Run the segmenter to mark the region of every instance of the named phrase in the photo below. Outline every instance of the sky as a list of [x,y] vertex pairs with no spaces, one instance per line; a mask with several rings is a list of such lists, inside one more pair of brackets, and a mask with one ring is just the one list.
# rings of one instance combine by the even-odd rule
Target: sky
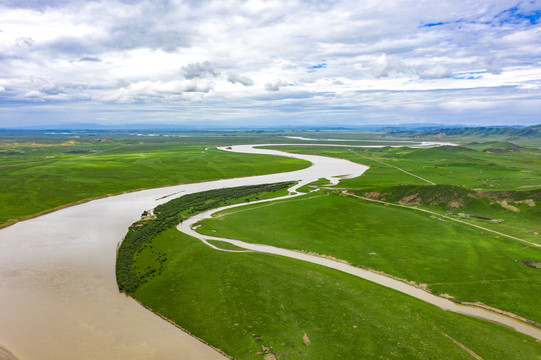
[[129,124],[168,124],[219,127],[236,126],[259,127],[288,126],[346,126],[376,124],[432,123],[476,125],[531,125],[541,123],[541,0],[455,0],[261,1],[193,1],[0,0],[0,127],[20,127],[55,124],[93,123],[106,125]]

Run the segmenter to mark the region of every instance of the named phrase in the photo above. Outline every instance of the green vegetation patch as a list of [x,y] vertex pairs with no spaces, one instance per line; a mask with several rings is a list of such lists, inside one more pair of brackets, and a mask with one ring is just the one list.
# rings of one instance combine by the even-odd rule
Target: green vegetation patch
[[541,323],[541,309],[537,298],[541,291],[541,279],[536,269],[522,265],[520,261],[541,261],[541,249],[530,247],[521,242],[422,212],[393,206],[388,206],[329,192],[328,196],[313,196],[288,202],[278,201],[271,207],[254,207],[248,211],[240,211],[216,218],[204,220],[198,232],[237,239],[253,243],[262,243],[284,248],[308,251],[343,259],[353,264],[374,269],[424,285],[436,293],[446,293],[464,301],[479,301],[492,306],[513,312]]
[[137,288],[133,296],[151,309],[170,319],[180,326],[237,359],[315,359],[472,359],[471,355],[463,347],[486,359],[538,359],[541,349],[539,342],[496,324],[447,312],[405,295],[344,273],[313,264],[277,256],[255,253],[230,253],[213,250],[199,241],[171,228],[159,234],[153,241],[154,249],[165,254],[168,259],[160,275]]
[[431,130],[407,131],[394,131],[390,134],[397,137],[412,139],[421,139],[433,141],[450,141],[463,143],[466,142],[489,142],[496,141],[505,142],[510,141],[524,145],[538,146],[541,135],[541,124],[521,128],[505,127],[484,127],[462,128],[444,128]]
[[[541,152],[538,148],[523,148],[517,152],[506,151],[495,153],[480,151],[471,148],[447,146],[420,149],[401,147],[371,148],[325,147],[309,146],[279,146],[280,150],[291,152],[337,157],[370,166],[369,170],[362,176],[352,179],[345,179],[340,182],[340,187],[359,188],[369,191],[377,191],[382,188],[400,185],[416,185],[427,184],[422,178],[437,184],[461,186],[478,191],[526,190],[530,187],[541,185]],[[480,146],[480,150],[485,149]]]
[[[218,150],[211,146],[225,142],[218,138],[180,138],[150,142],[142,141],[142,137],[130,138],[97,139],[93,137],[68,141],[46,137],[22,142],[14,141],[0,140],[0,227],[39,213],[87,199],[141,189],[196,182],[297,170],[311,165],[308,161],[276,156],[232,153]],[[237,141],[249,141],[254,139],[241,138]]]
[[363,195],[372,197],[375,199],[398,203],[411,204],[424,204],[452,209],[463,208],[474,196],[475,192],[471,190],[462,187],[450,185],[403,185],[385,189],[380,192],[362,193]]
[[371,199],[423,208],[462,220],[466,220],[471,223],[537,243],[541,243],[541,222],[541,190],[517,191],[489,191],[485,192],[475,191],[463,187],[452,185],[402,185],[368,192],[357,190],[350,190],[350,192]]
[[[301,146],[299,147],[287,146],[281,148],[288,151],[342,158],[371,166],[361,177],[341,180],[338,186],[361,195],[377,199],[421,207],[447,215],[457,215],[463,220],[530,241],[541,243],[541,199],[541,152],[531,148],[519,152],[494,154],[470,149],[465,151],[455,147],[417,149],[407,148],[365,148]],[[494,141],[487,145],[480,143],[474,146],[480,150],[494,145]],[[434,187],[420,178],[437,183]]]
[[[198,213],[211,209],[227,205],[277,196],[285,195],[286,189],[294,185],[294,182],[283,182],[283,183],[256,185],[213,190],[185,195],[158,206],[154,210],[155,219],[147,217],[147,212],[143,213],[143,219],[131,225],[117,253],[116,271],[117,283],[121,292],[132,293],[141,284],[153,277],[160,274],[167,259],[166,255],[154,249],[151,240],[158,234],[167,229],[172,228],[187,218]],[[147,247],[150,252],[143,252]]]
[[316,189],[321,185],[329,185],[329,180],[324,178],[321,178],[313,182],[303,186],[296,190],[299,192],[308,193],[313,190]]
[[213,245],[225,250],[230,250],[241,251],[246,249],[240,247],[224,241],[214,240],[206,240]]
[[466,145],[472,148],[486,152],[500,153],[501,152],[516,152],[527,149],[511,142],[501,141],[491,141],[482,143],[474,142]]

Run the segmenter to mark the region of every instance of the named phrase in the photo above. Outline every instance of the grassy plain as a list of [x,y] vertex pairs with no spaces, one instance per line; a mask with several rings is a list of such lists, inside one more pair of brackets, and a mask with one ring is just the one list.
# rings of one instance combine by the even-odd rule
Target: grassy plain
[[0,227],[29,216],[82,200],[139,189],[219,179],[289,171],[309,166],[308,162],[294,159],[260,155],[234,154],[217,150],[212,146],[236,143],[247,143],[268,140],[261,137],[205,136],[135,136],[127,134],[107,134],[91,135],[80,134],[77,139],[70,135],[13,136],[0,138],[0,216]]
[[[207,221],[198,231],[226,237],[329,255],[363,266],[376,269],[395,276],[427,285],[434,292],[447,293],[463,301],[478,301],[519,314],[541,323],[541,312],[537,295],[541,292],[540,270],[523,265],[520,261],[541,261],[541,250],[520,242],[414,210],[381,205],[354,198],[347,198],[332,193],[326,197],[312,195],[302,202],[297,201],[278,203],[270,207],[258,208]],[[540,192],[523,186],[541,183],[541,152],[531,149],[510,152],[508,143],[498,154],[483,151],[503,144],[472,144],[478,149],[454,148],[415,149],[403,148],[362,149],[357,148],[297,146],[285,147],[286,151],[316,154],[344,158],[372,166],[363,176],[354,179],[342,180],[338,186],[358,195],[373,197],[397,203],[409,198],[409,206],[427,209],[478,225],[541,244],[541,205]],[[497,181],[483,177],[486,172],[507,178]],[[441,185],[430,185],[420,177]]]
[[[267,352],[286,359],[373,358],[472,358],[461,344],[485,359],[539,358],[540,344],[509,329],[494,324],[446,312],[396,292],[337,271],[271,255],[214,251],[197,241],[172,229],[160,233],[136,254],[136,268],[145,279],[132,294],[143,303],[236,358],[260,358]],[[462,300],[481,301],[541,322],[541,312],[538,299],[541,292],[540,270],[523,265],[521,260],[541,261],[540,251],[517,242],[406,209],[395,208],[331,194],[316,193],[263,208],[252,204],[252,210],[209,221],[203,230],[211,233],[290,248],[309,250],[329,255],[427,285],[432,291],[449,293]],[[223,153],[212,148],[218,144],[298,142],[281,136],[354,139],[351,144],[386,144],[385,140],[367,141],[382,133],[315,132],[274,132],[179,134],[80,133],[0,136],[0,225],[77,201],[143,188],[293,170],[309,165],[305,162],[285,158]],[[399,168],[443,186],[437,189],[446,199],[459,193],[452,186],[471,191],[497,190],[510,200],[502,206],[500,198],[463,196],[461,207],[449,208],[448,204],[425,201],[413,205],[449,214],[463,212],[504,220],[501,224],[473,217],[469,221],[533,241],[539,241],[540,202],[535,189],[541,189],[541,154],[536,147],[526,148],[507,143],[504,135],[497,142],[469,143],[459,148],[415,149],[399,148],[367,149],[316,147],[289,147],[288,151],[336,156],[372,166],[363,177],[342,181],[339,186],[363,196],[369,191],[394,202],[415,193],[421,199],[433,188],[425,181],[399,170]],[[483,137],[469,137],[467,142],[484,141]],[[236,249],[228,244],[217,244],[224,249]],[[519,145],[537,145],[532,139]],[[311,343],[304,344],[304,333]]]
[[[523,243],[460,224],[439,219],[432,215],[411,210],[377,204],[331,193],[322,197],[317,192],[306,196],[304,201],[282,201],[270,206],[247,205],[252,211],[237,212],[204,221],[198,232],[258,243],[262,243],[284,248],[310,251],[343,259],[353,264],[375,269],[401,278],[425,284],[436,293],[447,293],[462,301],[477,301],[513,312],[541,323],[541,309],[538,296],[541,292],[540,270],[523,265],[521,261],[541,261],[541,249],[529,247]],[[221,215],[228,214],[226,209]]]
[[[230,253],[213,250],[195,239],[171,229],[162,233],[152,241],[153,250],[167,256],[161,275],[142,285],[135,292],[135,297],[154,310],[172,320],[190,332],[238,359],[262,359],[265,354],[271,353],[279,359],[472,359],[471,355],[462,346],[466,347],[484,359],[537,359],[541,351],[541,344],[512,330],[487,322],[447,312],[394,291],[347,274],[316,265],[272,255],[253,253]],[[154,256],[148,248],[149,256]]]
[[[361,177],[341,181],[338,187],[349,189],[359,195],[370,193],[379,193],[383,195],[380,199],[396,202],[408,196],[416,195],[422,200],[424,194],[427,199],[414,205],[448,215],[463,213],[496,220],[505,220],[499,222],[470,217],[460,219],[527,240],[541,243],[541,151],[531,148],[523,148],[517,152],[488,153],[481,151],[493,146],[505,146],[492,143],[490,145],[482,144],[472,145],[480,150],[442,147],[427,149],[395,148],[368,149],[339,147],[282,146],[278,148],[291,152],[304,153],[336,157],[368,165],[370,169]],[[398,169],[403,170],[440,185],[436,193],[430,184]]]
[[[524,148],[520,151],[487,152],[464,146],[456,147],[445,146],[433,148],[415,149],[403,147],[368,148],[295,146],[281,146],[276,149],[290,152],[312,154],[344,158],[352,161],[370,165],[371,169],[364,176],[341,181],[340,186],[353,188],[360,187],[367,190],[402,184],[426,184],[426,182],[400,171],[393,167],[398,167],[435,183],[461,186],[482,191],[493,190],[524,190],[541,186],[541,151],[534,148]],[[472,147],[482,148],[482,146],[476,145]]]

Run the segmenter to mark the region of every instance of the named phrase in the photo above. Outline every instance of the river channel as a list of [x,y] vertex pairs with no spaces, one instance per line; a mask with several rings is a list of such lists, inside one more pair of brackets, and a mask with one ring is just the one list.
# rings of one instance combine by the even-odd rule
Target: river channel
[[220,188],[295,180],[301,180],[301,185],[325,177],[337,182],[340,176],[360,176],[368,167],[344,160],[318,156],[286,154],[270,150],[254,150],[249,146],[238,146],[234,150],[240,152],[254,152],[294,157],[311,161],[313,165],[305,169],[291,172],[182,185],[140,191],[92,201],[21,222],[0,230],[0,351],[0,358],[15,357],[22,360],[49,359],[224,359],[221,354],[147,310],[132,299],[118,292],[115,275],[116,248],[131,224],[139,219],[142,212],[181,195]]
[[[18,223],[0,231],[0,359],[118,359],[224,359],[223,355],[150,312],[132,299],[118,292],[115,276],[116,248],[131,224],[139,219],[143,211],[185,194],[221,188],[287,181],[300,181],[298,187],[325,177],[335,184],[342,178],[360,176],[368,167],[345,160],[319,156],[291,154],[255,148],[251,144],[222,149],[228,151],[288,156],[310,161],[313,165],[305,169],[291,172],[189,184],[139,191],[92,201]],[[402,282],[389,286],[432,303],[426,292],[415,293]],[[328,263],[323,258],[301,258],[350,273],[341,263]],[[279,249],[261,246],[252,250],[279,253],[286,256],[294,256]],[[534,338],[541,338],[539,330],[532,328]],[[237,243],[244,247],[257,246],[252,244]],[[388,280],[368,279],[380,283]],[[517,328],[516,323],[506,325]],[[498,317],[492,321],[502,322]],[[470,315],[484,317],[476,313]]]

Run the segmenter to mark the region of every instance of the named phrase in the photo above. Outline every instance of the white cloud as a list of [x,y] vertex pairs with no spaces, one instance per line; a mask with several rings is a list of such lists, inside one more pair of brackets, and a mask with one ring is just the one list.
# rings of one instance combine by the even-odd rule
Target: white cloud
[[[389,109],[406,109],[404,115],[418,111],[419,117],[438,114],[436,110],[450,112],[453,104],[463,101],[462,93],[466,88],[474,101],[463,106],[474,111],[488,111],[499,106],[485,98],[487,88],[516,105],[509,107],[516,109],[530,101],[515,94],[541,92],[538,84],[541,79],[541,27],[533,14],[541,8],[541,1],[518,2],[514,0],[479,2],[413,0],[309,1],[216,0],[178,3],[144,0],[129,2],[119,0],[79,1],[56,0],[45,3],[38,1],[4,1],[0,7],[0,96],[3,106],[28,101],[29,105],[51,101],[62,102],[62,106],[76,108],[82,101],[94,103],[96,108],[117,102],[123,105],[141,103],[168,106],[192,104],[202,105],[198,116],[220,118],[215,106],[224,108],[223,120],[241,114],[243,109],[263,108],[290,116],[292,112],[315,114],[336,112],[338,118],[368,107],[375,118],[384,118]],[[535,116],[521,114],[521,120],[538,121]],[[313,68],[319,64],[326,64],[324,68]],[[337,104],[349,110],[335,108]],[[447,99],[440,98],[443,90]]]
[[436,64],[435,66],[430,67],[425,70],[420,72],[419,75],[424,78],[433,79],[449,78],[452,74],[450,70],[446,67],[440,64]]
[[187,97],[191,97],[190,93],[202,93],[198,97],[213,90],[214,86],[212,82],[188,80],[176,80],[167,82],[157,81],[142,81],[127,85],[123,83],[121,87],[106,93],[102,100],[109,101],[129,102],[134,101],[152,101],[157,98],[163,100],[173,101],[185,99]]

